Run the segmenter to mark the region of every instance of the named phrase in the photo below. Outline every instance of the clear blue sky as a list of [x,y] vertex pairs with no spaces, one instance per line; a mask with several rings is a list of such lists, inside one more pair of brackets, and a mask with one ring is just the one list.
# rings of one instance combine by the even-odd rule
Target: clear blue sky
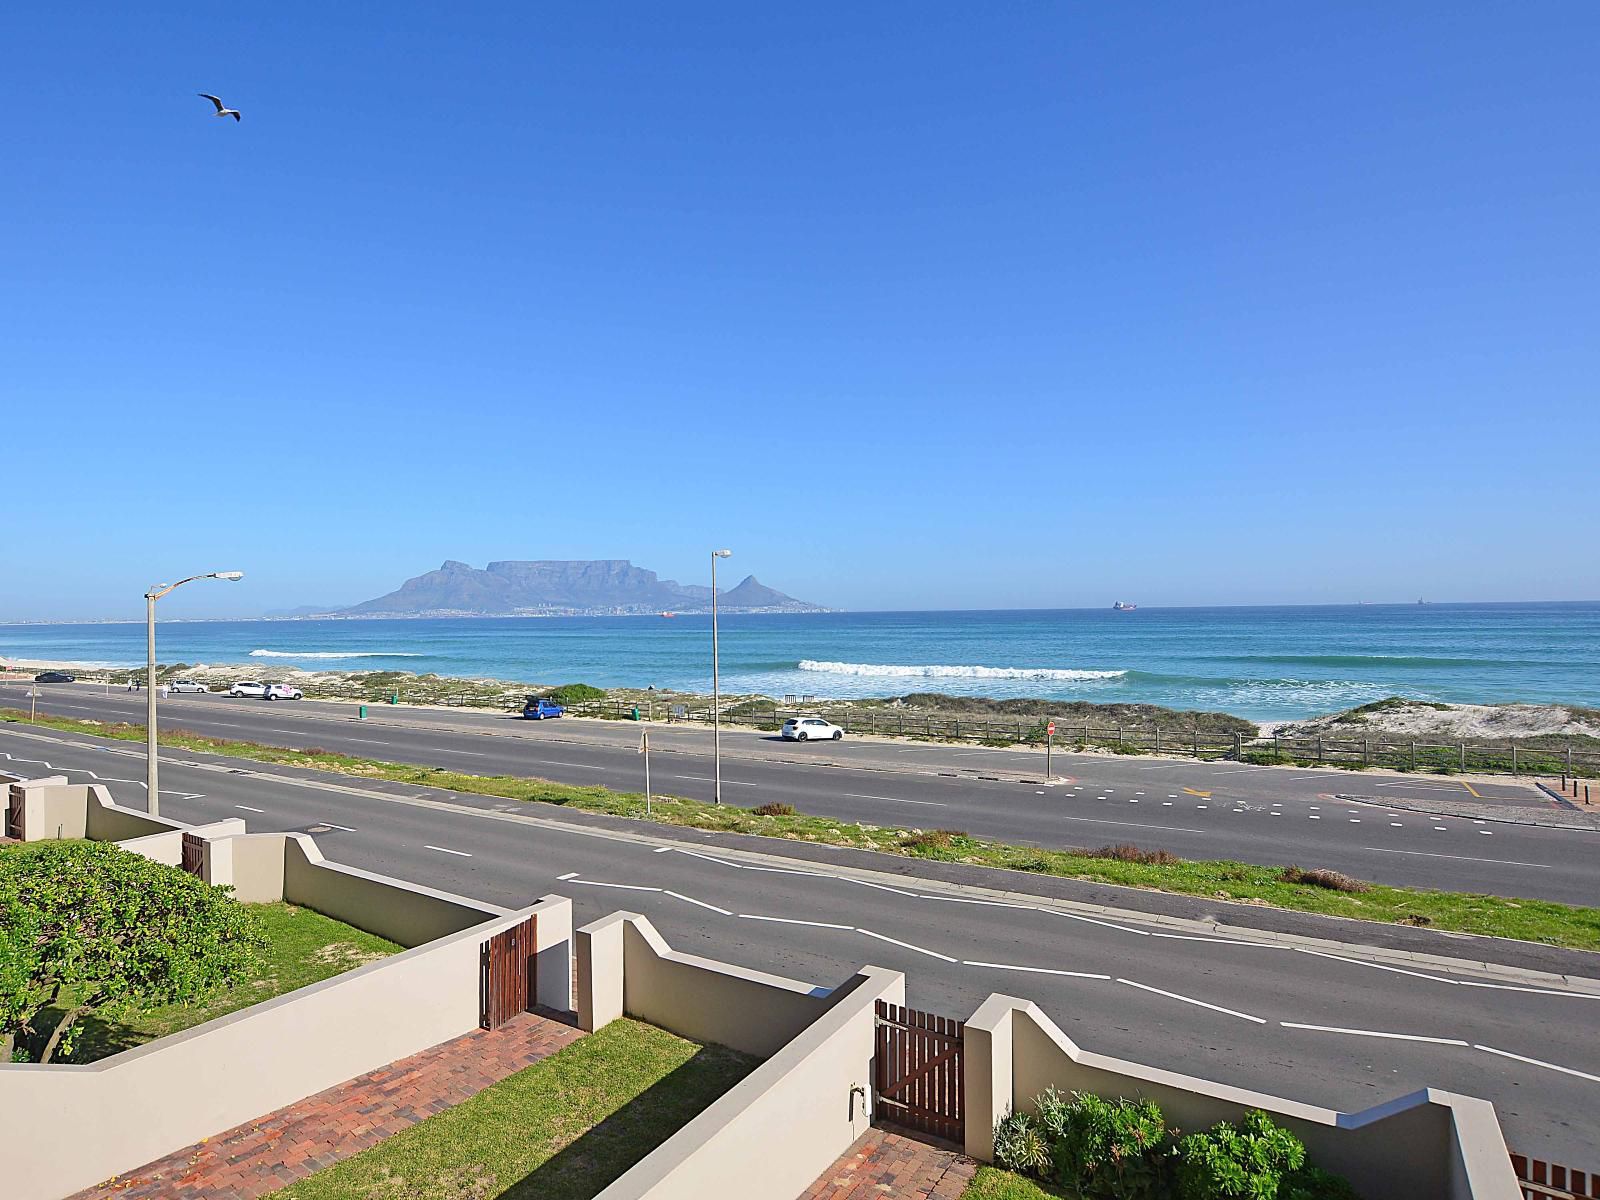
[[[710,546],[734,547],[729,573],[847,608],[1024,606],[1569,598],[1600,596],[1594,517],[1600,422],[1600,117],[1595,70],[1600,4],[988,4],[14,5],[0,21],[0,446],[8,466],[0,529],[0,618],[138,616],[145,585],[190,570],[244,568],[246,583],[185,588],[170,615],[229,614],[369,598],[446,559],[626,557],[684,581],[703,580]],[[242,123],[213,118],[201,90],[244,110]]]

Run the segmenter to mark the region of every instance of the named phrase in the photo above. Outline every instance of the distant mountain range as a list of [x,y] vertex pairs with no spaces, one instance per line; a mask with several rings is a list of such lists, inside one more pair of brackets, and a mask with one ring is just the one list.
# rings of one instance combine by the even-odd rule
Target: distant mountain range
[[[330,613],[341,616],[633,615],[661,612],[706,612],[711,608],[711,588],[661,579],[652,571],[638,567],[626,560],[491,561],[484,570],[451,559],[437,569],[409,579],[392,593]],[[718,608],[724,611],[799,612],[826,611],[823,607],[793,598],[764,585],[751,575],[731,589],[718,591]]]

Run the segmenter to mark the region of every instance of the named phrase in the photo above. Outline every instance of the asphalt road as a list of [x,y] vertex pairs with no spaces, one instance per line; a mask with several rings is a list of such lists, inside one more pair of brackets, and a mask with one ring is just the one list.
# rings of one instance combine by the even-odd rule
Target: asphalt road
[[[780,800],[805,813],[920,828],[953,828],[1014,843],[1052,847],[1130,842],[1192,858],[1231,858],[1266,864],[1328,867],[1380,882],[1591,904],[1600,896],[1600,833],[1411,811],[1406,803],[1468,793],[1468,784],[1440,777],[1373,776],[1221,763],[1057,755],[1055,779],[1045,780],[1039,753],[864,740],[799,746],[744,729],[723,735],[724,800],[745,806]],[[369,705],[372,720],[356,720],[354,705],[185,696],[161,701],[162,723],[216,736],[290,747],[312,747],[483,774],[503,773],[642,791],[637,725],[608,722],[530,722],[492,715]],[[713,789],[709,737],[704,729],[656,726],[651,730],[653,781],[658,792],[710,800]],[[83,685],[40,687],[40,709],[66,716],[143,721],[144,695]],[[1512,815],[1547,802],[1525,784],[1500,782],[1471,784],[1471,792],[1502,800]],[[0,684],[0,704],[26,708],[28,685]],[[1345,803],[1334,796],[1359,793],[1364,799]]]
[[[1497,1103],[1512,1146],[1525,1153],[1582,1166],[1600,1155],[1591,1113],[1600,1097],[1600,1044],[1593,1036],[1600,1000],[1552,980],[1532,984],[1461,970],[1376,965],[1361,946],[1319,955],[1253,937],[1185,934],[1114,909],[1089,917],[1043,898],[1019,905],[1016,898],[897,875],[864,876],[824,864],[751,855],[721,846],[716,835],[641,826],[638,833],[578,828],[534,815],[532,806],[409,788],[405,796],[382,796],[349,779],[267,778],[173,761],[164,765],[163,812],[189,822],[243,816],[250,829],[310,832],[331,859],[514,906],[551,892],[572,896],[579,923],[623,907],[649,915],[674,947],[821,983],[836,983],[866,961],[907,971],[911,1004],[965,1017],[993,990],[1033,998],[1084,1047],[1352,1111],[1430,1085],[1487,1097]],[[65,772],[76,781],[100,780],[123,803],[143,807],[141,749],[62,735],[28,736],[0,727],[0,764],[23,773]]]

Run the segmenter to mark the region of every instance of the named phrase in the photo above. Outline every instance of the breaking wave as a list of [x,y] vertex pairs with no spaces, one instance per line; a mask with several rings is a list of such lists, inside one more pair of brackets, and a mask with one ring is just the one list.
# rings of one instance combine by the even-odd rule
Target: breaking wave
[[425,657],[421,654],[412,652],[286,652],[267,649],[255,649],[249,652],[249,657],[296,659],[324,659],[329,660],[363,658],[406,658]]
[[802,660],[797,664],[800,670],[845,675],[908,678],[958,678],[1024,680],[1087,681],[1120,678],[1128,673],[1124,670],[1108,670],[990,667],[970,665],[893,665]]

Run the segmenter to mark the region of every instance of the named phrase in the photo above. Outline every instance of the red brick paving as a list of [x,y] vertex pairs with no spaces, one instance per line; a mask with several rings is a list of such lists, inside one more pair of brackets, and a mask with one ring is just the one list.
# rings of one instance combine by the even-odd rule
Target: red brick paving
[[975,1173],[977,1164],[948,1143],[924,1141],[889,1128],[872,1127],[797,1200],[958,1200]]
[[523,1014],[492,1032],[476,1031],[368,1073],[146,1165],[126,1175],[76,1194],[67,1200],[145,1200],[254,1200],[352,1155],[436,1113],[460,1103],[581,1037],[579,1030],[545,1015]]

